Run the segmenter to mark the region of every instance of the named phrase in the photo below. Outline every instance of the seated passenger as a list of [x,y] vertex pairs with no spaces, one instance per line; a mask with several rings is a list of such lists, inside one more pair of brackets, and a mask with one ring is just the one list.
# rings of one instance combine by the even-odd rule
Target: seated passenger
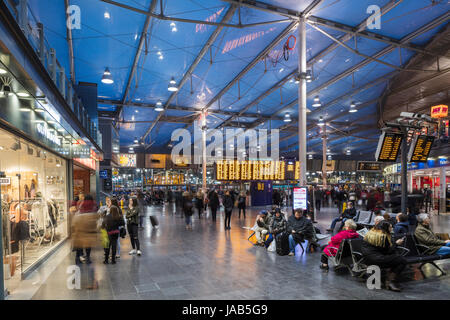
[[383,216],[379,215],[380,216],[375,216],[374,221],[374,226],[375,226],[380,223],[380,222],[385,220]]
[[338,250],[334,248],[339,248],[343,240],[348,239],[358,238],[359,234],[356,231],[357,226],[355,222],[351,219],[347,219],[344,224],[343,230],[338,233],[331,238],[327,245],[324,249],[321,258],[321,263],[320,268],[327,270],[329,269],[328,264],[328,257],[335,256]]
[[385,211],[384,207],[382,206],[381,202],[377,202],[373,210],[374,214],[378,216],[383,214],[381,212],[381,211]]
[[269,232],[269,228],[270,228],[269,222],[270,218],[268,216],[268,211],[264,210],[260,212],[260,213],[257,217],[256,222],[256,226],[254,230],[257,241],[257,245],[264,245],[265,237]]
[[397,222],[394,227],[394,235],[395,237],[399,237],[404,235],[408,233],[409,229],[408,216],[405,214],[401,213],[396,216],[396,220]]
[[274,217],[273,217],[271,225],[269,231],[270,231],[269,236],[265,243],[266,249],[270,245],[274,238],[278,237],[279,236],[285,231],[286,231],[286,220],[284,219],[284,215],[282,214],[280,210],[276,210]]
[[353,204],[352,202],[348,202],[348,206],[344,212],[338,217],[333,220],[331,224],[329,229],[326,231],[333,232],[337,222],[341,221],[343,222],[341,226],[341,229],[347,219],[353,219],[356,215],[356,210],[353,206]]
[[308,219],[304,216],[305,211],[304,213],[302,209],[296,209],[293,216],[292,214],[288,219],[287,224],[287,231],[289,235],[289,255],[294,257],[295,253],[295,248],[298,243],[302,243],[305,239],[311,242],[315,243],[315,239],[313,239],[313,234],[314,234],[312,221]]
[[395,252],[395,245],[402,245],[404,240],[402,239],[397,240],[395,244],[392,243],[391,233],[392,231],[392,225],[386,221],[380,221],[365,235],[361,250],[363,255],[365,264],[370,265],[376,265],[382,268],[390,268],[391,273],[386,278],[384,283],[386,288],[390,290],[399,292],[401,289],[397,282],[399,276],[407,264],[405,258]]
[[431,249],[426,254],[434,254],[446,256],[450,256],[450,240],[442,240],[431,230],[430,223],[430,219],[428,214],[423,213],[418,215],[417,219],[418,221],[418,225],[414,233],[417,240],[419,244],[424,245]]

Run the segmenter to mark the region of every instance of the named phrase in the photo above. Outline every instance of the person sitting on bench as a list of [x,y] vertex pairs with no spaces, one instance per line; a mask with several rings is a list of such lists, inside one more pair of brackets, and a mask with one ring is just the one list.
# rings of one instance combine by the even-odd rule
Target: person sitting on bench
[[264,244],[266,234],[268,234],[270,226],[269,223],[270,218],[268,216],[268,211],[264,210],[260,212],[260,213],[257,217],[256,222],[257,226],[254,230],[257,241],[257,245],[263,246]]
[[446,256],[450,256],[450,240],[442,240],[431,230],[430,223],[430,219],[429,214],[423,213],[418,215],[417,219],[418,221],[418,225],[414,233],[416,238],[419,243],[426,246],[431,249],[426,254],[434,254]]
[[396,216],[396,218],[397,222],[394,227],[394,235],[395,237],[399,237],[404,235],[408,233],[409,230],[408,215],[401,213]]
[[399,276],[406,266],[407,264],[405,258],[398,254],[395,249],[396,245],[402,245],[404,241],[404,238],[398,240],[393,245],[391,236],[392,226],[389,222],[383,220],[377,224],[365,235],[361,250],[363,255],[365,264],[368,265],[376,265],[382,268],[390,268],[391,273],[386,278],[384,282],[385,284],[385,288],[394,291],[398,292],[402,290],[397,281]]
[[265,247],[268,248],[273,240],[278,236],[282,234],[286,229],[286,220],[284,219],[284,215],[282,214],[280,210],[276,210],[274,215],[272,221],[271,225],[269,229],[270,233],[269,232],[269,237],[265,242]]
[[288,218],[287,227],[287,231],[289,235],[289,251],[290,249],[289,255],[294,257],[295,253],[295,248],[298,243],[302,243],[305,239],[315,244],[315,240],[313,238],[313,225],[311,220],[308,219],[303,215],[307,213],[301,209],[296,209],[293,214]]
[[321,263],[320,268],[327,270],[329,269],[328,262],[328,257],[335,256],[338,250],[334,248],[339,248],[343,240],[348,239],[358,238],[359,234],[356,232],[357,226],[355,222],[351,219],[347,219],[344,224],[343,230],[338,233],[331,238],[327,245],[324,249],[321,256]]
[[329,229],[326,230],[329,232],[333,232],[337,222],[342,221],[342,224],[340,228],[341,230],[344,225],[345,221],[348,219],[353,219],[356,215],[356,210],[353,206],[353,204],[352,202],[348,202],[348,206],[344,212],[338,217],[333,220]]

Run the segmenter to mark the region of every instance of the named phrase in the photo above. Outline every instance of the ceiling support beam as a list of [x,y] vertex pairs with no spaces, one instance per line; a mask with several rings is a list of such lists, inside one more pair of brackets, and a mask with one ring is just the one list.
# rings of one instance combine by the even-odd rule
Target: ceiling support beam
[[[72,33],[72,32],[71,28],[66,28],[67,39],[69,56],[70,72],[70,79],[74,85],[76,82],[75,72],[74,53]],[[70,5],[69,0],[65,0],[65,1],[66,22],[69,17],[68,14],[68,8]]]
[[218,22],[214,22],[203,20],[198,20],[188,19],[173,17],[166,16],[162,14],[156,14],[152,12],[147,12],[143,10],[115,1],[109,0],[100,0],[100,1],[138,13],[160,20],[181,22],[184,23],[200,24],[205,25],[228,27],[240,29],[258,26],[278,23],[289,22],[291,19],[285,19],[269,21],[260,22],[248,24],[230,24],[222,22],[216,23]]
[[[122,105],[126,103],[128,97],[131,84],[133,78],[136,72],[143,48],[147,40],[147,35],[151,20],[151,16],[147,16],[140,37],[138,48],[136,52],[132,66],[130,71],[122,100]],[[157,3],[157,0],[152,0],[148,12],[152,13],[156,7]],[[120,118],[123,109],[120,105],[117,110],[117,117]],[[147,43],[147,47],[150,42],[150,38]]]
[[[166,110],[170,104],[187,81],[192,75],[194,71],[205,55],[214,43],[219,35],[222,31],[224,27],[222,26],[218,26],[211,35],[185,74],[181,80],[178,85],[178,91],[171,94],[169,98],[166,102],[164,108]],[[220,22],[225,23],[231,20],[237,8],[232,4]],[[163,111],[158,116],[154,123],[149,127],[143,137],[143,141],[149,135],[158,122],[160,117],[162,116],[165,111]]]

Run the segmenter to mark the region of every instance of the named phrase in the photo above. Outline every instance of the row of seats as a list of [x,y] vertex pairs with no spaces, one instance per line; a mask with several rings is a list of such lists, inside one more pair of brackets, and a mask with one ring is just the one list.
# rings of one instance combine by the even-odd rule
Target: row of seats
[[[368,267],[364,262],[364,257],[361,250],[364,239],[358,238],[360,239],[345,239],[337,250],[336,256],[328,258],[334,264],[336,268],[347,268],[353,276],[363,275]],[[419,244],[413,234],[407,234],[405,239],[404,246],[397,246],[406,260],[408,264],[415,264],[420,263],[419,269],[425,279],[425,275],[422,268],[425,264],[431,264],[440,271],[442,276],[446,274],[434,261],[450,258],[450,256],[444,256],[435,254],[431,255],[426,254],[429,249],[427,246]]]
[[[365,226],[373,226],[375,223],[375,218],[376,216],[373,211],[364,211],[360,210],[362,211],[358,211],[354,219],[353,220],[358,224]],[[398,215],[394,213],[390,213],[388,214],[392,217],[390,218],[394,218]],[[382,215],[386,213],[386,211],[382,210],[381,213]]]

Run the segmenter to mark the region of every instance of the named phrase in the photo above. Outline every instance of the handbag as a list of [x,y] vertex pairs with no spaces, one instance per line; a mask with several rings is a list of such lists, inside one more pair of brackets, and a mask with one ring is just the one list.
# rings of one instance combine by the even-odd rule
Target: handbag
[[270,252],[276,252],[276,243],[275,238],[271,243],[267,249]]
[[121,238],[125,238],[127,233],[125,227],[119,227],[120,234],[119,234]]

